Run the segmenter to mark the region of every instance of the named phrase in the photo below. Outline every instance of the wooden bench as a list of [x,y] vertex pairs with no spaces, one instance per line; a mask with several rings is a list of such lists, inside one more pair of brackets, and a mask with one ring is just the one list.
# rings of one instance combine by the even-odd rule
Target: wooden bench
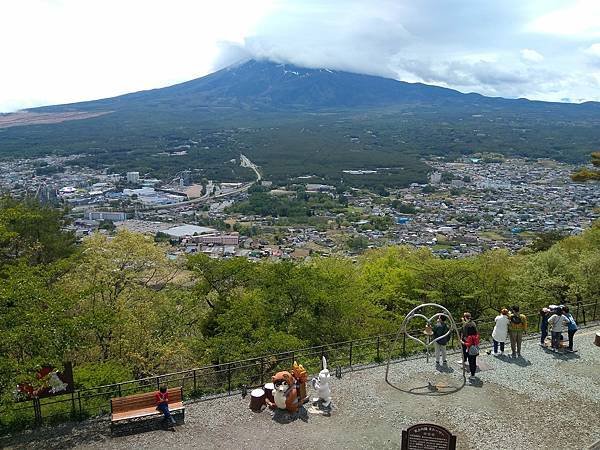
[[[111,398],[111,426],[120,421],[148,417],[163,414],[156,409],[155,392],[147,392],[149,393],[137,394],[124,397]],[[177,413],[183,416],[185,409],[182,402],[183,398],[183,387],[168,389],[169,404],[169,409],[172,414]]]

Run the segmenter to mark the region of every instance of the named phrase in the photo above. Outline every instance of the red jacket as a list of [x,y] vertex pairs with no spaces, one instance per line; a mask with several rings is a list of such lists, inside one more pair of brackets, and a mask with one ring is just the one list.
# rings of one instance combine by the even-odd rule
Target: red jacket
[[157,404],[158,405],[162,403],[164,403],[168,404],[169,400],[168,396],[168,392],[165,392],[164,394],[159,391],[158,390],[155,394],[156,405]]
[[471,345],[475,345],[479,346],[480,342],[480,338],[478,334],[477,335],[473,335],[467,336],[465,340],[465,344],[467,348],[467,350],[469,349]]

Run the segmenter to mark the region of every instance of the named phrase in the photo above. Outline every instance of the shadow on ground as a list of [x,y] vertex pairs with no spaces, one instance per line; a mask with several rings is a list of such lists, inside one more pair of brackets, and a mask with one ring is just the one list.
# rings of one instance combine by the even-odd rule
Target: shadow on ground
[[436,365],[436,369],[438,372],[447,373],[453,373],[455,370],[451,367],[447,365]]
[[555,352],[550,349],[546,348],[545,347],[544,351],[552,356],[556,359],[565,360],[571,360],[580,359],[580,355],[576,352],[572,352],[570,353],[565,351],[561,351]]
[[496,356],[497,359],[506,363],[513,364],[522,367],[526,367],[532,365],[531,361],[528,360],[521,356],[513,358],[513,357],[506,355],[499,355],[501,356]]
[[[459,377],[452,377],[456,380],[456,384],[448,383],[444,381],[440,382],[426,380],[426,384],[410,387],[412,388],[402,387],[394,383],[387,378],[385,380],[388,385],[394,389],[409,394],[423,396],[441,396],[453,394],[459,392],[466,384],[466,379],[463,373],[463,375]],[[451,368],[450,370],[440,371],[447,373],[454,373],[455,371]]]
[[[154,431],[163,430],[172,432],[176,430],[172,425],[163,418],[157,417],[155,418],[134,421],[130,421],[125,423],[113,425],[110,431],[110,435],[114,437],[127,436]],[[183,419],[181,416],[173,415],[178,425],[183,425]]]
[[56,449],[66,449],[103,441],[110,437],[110,427],[105,417],[104,420],[97,420],[94,424],[91,419],[88,423],[92,425],[93,429],[86,432],[81,432],[82,427],[80,422],[74,422],[48,427],[39,428],[31,431],[0,439],[0,448],[10,447],[19,448],[27,448],[33,444],[33,448]]
[[286,410],[275,409],[273,413],[273,421],[274,421],[280,424],[288,424],[297,420],[300,420],[304,422],[308,422],[309,416],[307,411],[303,406],[298,409],[297,413],[291,413]]
[[[56,449],[68,449],[103,442],[113,437],[131,436],[148,432],[162,430],[166,433],[173,433],[173,428],[160,416],[125,422],[111,426],[108,418],[104,416],[99,418],[86,421],[86,427],[80,422],[74,422],[40,428],[11,437],[0,439],[0,448],[10,447],[21,448],[29,448],[30,444],[33,448]],[[179,414],[173,414],[178,426],[184,424],[183,416]],[[29,445],[23,445],[24,439]]]

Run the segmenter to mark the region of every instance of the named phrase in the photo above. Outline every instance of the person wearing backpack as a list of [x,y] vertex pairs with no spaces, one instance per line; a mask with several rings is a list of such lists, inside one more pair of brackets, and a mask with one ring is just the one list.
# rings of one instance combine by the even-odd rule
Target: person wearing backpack
[[444,337],[443,336],[447,334],[449,330],[449,328],[446,322],[447,317],[443,315],[439,315],[436,323],[433,327],[433,333],[435,353],[436,365],[440,365],[440,358],[441,356],[444,365],[447,365],[446,345],[449,339],[449,335]]
[[464,312],[461,320],[462,326],[459,332],[462,344],[463,358],[463,364],[467,362],[468,358],[467,348],[464,343],[467,336],[467,330],[471,327],[475,327],[476,330],[476,325],[472,318],[471,314],[468,312]]
[[572,315],[569,311],[569,309],[566,305],[563,309],[563,315],[568,319],[567,327],[569,343],[568,347],[567,352],[571,353],[574,352],[573,345],[573,339],[574,335],[578,329],[577,323]]
[[479,354],[480,337],[476,327],[474,323],[470,325],[465,326],[464,332],[465,336],[462,344],[466,347],[466,351],[469,368],[471,375],[470,380],[474,379],[477,366],[476,361]]
[[520,309],[518,305],[514,305],[511,309],[509,316],[510,323],[509,324],[509,333],[512,355],[513,358],[517,357],[521,357],[521,349],[523,334],[528,328],[527,318],[524,314],[520,314]]

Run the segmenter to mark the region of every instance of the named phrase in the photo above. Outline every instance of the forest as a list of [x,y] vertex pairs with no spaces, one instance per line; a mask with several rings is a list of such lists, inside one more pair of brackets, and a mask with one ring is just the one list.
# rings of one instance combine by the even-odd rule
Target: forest
[[[120,173],[133,170],[152,178],[167,179],[182,170],[192,170],[195,181],[205,178],[220,181],[248,181],[254,179],[254,173],[232,162],[242,153],[260,167],[264,178],[282,186],[299,176],[313,176],[312,182],[330,184],[342,183],[355,187],[402,187],[414,182],[425,183],[430,169],[421,159],[433,155],[451,159],[479,152],[531,158],[551,158],[570,163],[587,163],[589,153],[599,147],[598,124],[593,115],[579,117],[559,116],[477,108],[466,110],[445,106],[345,110],[309,113],[283,113],[195,110],[188,114],[170,112],[120,111],[92,119],[67,122],[60,124],[8,128],[0,130],[0,157],[36,157],[48,155],[82,155],[73,164],[104,168]],[[378,172],[356,175],[345,171],[372,170]],[[187,154],[174,156],[174,149],[187,148]]]
[[437,258],[427,249],[396,246],[368,251],[354,261],[349,258],[316,258],[303,262],[252,262],[239,258],[212,260],[202,254],[176,260],[167,258],[168,248],[149,236],[121,231],[113,235],[95,234],[78,243],[70,233],[64,231],[64,212],[7,198],[0,199],[0,309],[0,373],[1,405],[11,405],[16,383],[32,381],[36,368],[44,364],[59,365],[64,361],[73,361],[76,387],[94,386],[294,349],[394,332],[407,312],[419,303],[432,301],[444,304],[453,314],[468,310],[475,318],[493,316],[498,309],[515,304],[528,311],[553,303],[595,302],[600,298],[600,222],[578,236],[565,237],[550,247],[536,246],[514,255],[498,249],[475,257],[454,260]]

